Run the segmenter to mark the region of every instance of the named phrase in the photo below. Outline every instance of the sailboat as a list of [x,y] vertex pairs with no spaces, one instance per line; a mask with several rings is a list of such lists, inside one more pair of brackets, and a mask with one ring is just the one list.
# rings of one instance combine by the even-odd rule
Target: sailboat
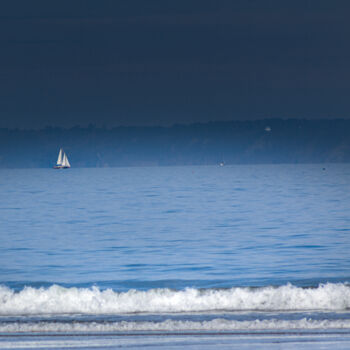
[[67,156],[65,152],[64,152],[62,148],[61,147],[58,156],[57,163],[54,167],[54,169],[64,169],[69,168],[71,167]]

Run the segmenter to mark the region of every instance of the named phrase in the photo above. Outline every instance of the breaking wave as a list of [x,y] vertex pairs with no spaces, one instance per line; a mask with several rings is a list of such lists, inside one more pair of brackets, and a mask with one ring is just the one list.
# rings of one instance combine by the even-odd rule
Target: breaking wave
[[110,289],[101,290],[97,287],[87,288],[67,288],[57,285],[53,285],[47,288],[40,288],[26,287],[17,292],[5,286],[0,286],[0,315],[4,316],[25,315],[97,314],[156,313],[176,313],[222,311],[242,311],[246,310],[267,311],[277,310],[282,311],[329,310],[343,310],[350,309],[350,287],[346,284],[327,283],[314,288],[303,288],[294,286],[290,284],[278,287],[244,288],[237,287],[229,289],[207,289],[203,290],[191,288],[179,291],[167,289],[152,289],[147,291],[131,290],[124,292],[116,292]]

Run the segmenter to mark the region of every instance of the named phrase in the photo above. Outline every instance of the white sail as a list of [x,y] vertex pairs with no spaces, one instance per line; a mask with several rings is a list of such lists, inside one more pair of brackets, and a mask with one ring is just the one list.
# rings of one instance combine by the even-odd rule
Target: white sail
[[58,158],[57,160],[57,164],[58,166],[62,165],[63,158],[62,156],[62,152],[63,154],[62,147],[59,152]]
[[67,157],[65,153],[64,153],[62,165],[64,167],[70,167],[70,164]]

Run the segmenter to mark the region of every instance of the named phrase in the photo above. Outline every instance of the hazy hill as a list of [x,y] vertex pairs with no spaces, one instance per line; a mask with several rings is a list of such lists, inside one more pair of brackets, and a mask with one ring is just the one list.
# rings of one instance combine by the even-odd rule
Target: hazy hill
[[350,162],[350,120],[330,120],[272,119],[270,120],[220,122],[186,125],[175,125],[171,127],[119,127],[110,129],[90,127],[85,128],[75,127],[68,129],[49,127],[39,130],[0,129],[0,168],[23,167],[52,167],[56,161],[59,148],[63,146],[73,167],[131,166],[156,165],[194,165],[217,164],[223,160],[226,164],[241,163],[300,163],[333,162]]

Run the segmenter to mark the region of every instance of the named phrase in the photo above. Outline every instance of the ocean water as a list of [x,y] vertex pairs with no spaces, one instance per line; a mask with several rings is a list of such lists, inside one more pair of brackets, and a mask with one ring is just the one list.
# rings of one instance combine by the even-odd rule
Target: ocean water
[[54,170],[50,169],[0,169],[0,348],[85,348],[121,348],[212,349],[216,348],[275,349],[350,349],[350,164],[307,165],[244,165],[230,166],[115,168]]

